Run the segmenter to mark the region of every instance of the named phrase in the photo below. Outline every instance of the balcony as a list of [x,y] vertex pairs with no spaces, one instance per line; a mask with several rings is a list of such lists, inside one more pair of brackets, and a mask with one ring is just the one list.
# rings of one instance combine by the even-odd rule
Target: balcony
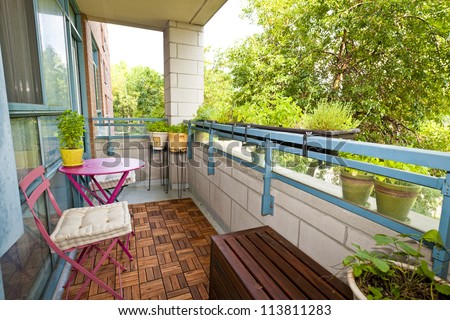
[[[171,173],[167,194],[161,184],[158,163],[149,168],[148,138],[143,130],[139,135],[122,137],[104,136],[96,137],[97,157],[104,156],[100,150],[113,151],[108,146],[115,142],[114,153],[144,159],[147,164],[137,175],[139,181],[125,190],[121,196],[123,200],[128,200],[133,211],[136,236],[132,243],[137,258],[123,275],[126,299],[208,299],[209,255],[210,235],[217,233],[224,233],[268,225],[332,273],[344,279],[344,273],[339,273],[342,259],[352,251],[352,242],[367,247],[374,246],[370,236],[376,233],[393,234],[399,233],[417,234],[432,228],[438,229],[449,246],[449,220],[450,216],[448,190],[450,155],[445,153],[313,136],[305,137],[284,132],[203,122],[193,122],[190,126],[190,140],[187,155],[187,184],[180,185],[175,176],[177,167],[171,154]],[[438,195],[439,200],[429,215],[410,210],[407,219],[399,220],[388,215],[378,213],[376,200],[371,196],[363,206],[344,200],[334,168],[348,167],[421,185],[427,194]],[[446,177],[434,177],[341,158],[336,151],[382,158],[446,171]],[[295,170],[284,163],[274,161],[275,155],[288,154],[312,161],[321,161],[321,167],[313,175],[307,170]],[[427,256],[441,276],[448,276],[448,264],[444,252],[427,251]],[[265,152],[264,161],[256,163],[248,148],[248,144],[262,146]],[[84,298],[93,299],[109,299],[92,288]],[[138,118],[131,127],[142,127],[144,120]],[[152,170],[151,191],[148,190],[148,170]],[[180,197],[177,188],[183,189]]]

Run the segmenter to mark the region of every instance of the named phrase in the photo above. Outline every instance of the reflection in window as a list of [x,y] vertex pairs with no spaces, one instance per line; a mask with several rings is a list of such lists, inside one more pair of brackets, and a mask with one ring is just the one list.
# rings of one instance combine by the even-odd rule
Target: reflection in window
[[96,105],[97,117],[102,117],[103,113],[102,112],[102,105],[100,87],[100,83],[99,62],[99,56],[97,44],[93,43],[93,63],[94,79],[95,101]]
[[73,63],[72,63],[74,87],[75,92],[73,93],[74,95],[75,107],[78,112],[78,113],[82,114],[81,105],[81,101],[80,80],[79,73],[78,52],[78,45],[77,40],[72,37],[72,59]]
[[3,64],[5,76],[8,101],[16,103],[42,104],[42,95],[35,26],[35,22],[33,10],[33,0],[2,0],[0,3],[0,45],[2,50]]
[[48,166],[60,158],[59,145],[59,139],[57,136],[57,131],[56,116],[43,116],[39,118],[40,132],[42,143],[42,151],[43,156],[44,166]]
[[[50,274],[50,253],[49,249],[36,226],[34,219],[30,211],[28,210],[23,212],[23,219],[25,232],[15,244],[1,257],[0,261],[5,297],[7,300],[18,299],[37,299],[46,285],[42,279],[48,278]],[[44,198],[37,201],[36,210],[45,225],[47,217]]]
[[[24,227],[25,231],[21,237],[0,259],[0,269],[2,273],[5,294],[5,298],[9,300],[16,299],[39,299],[45,287],[50,276],[51,271],[58,261],[57,255],[51,256],[48,245],[37,228],[32,214],[28,209],[23,212]],[[65,210],[73,206],[67,179],[64,174],[57,172],[50,180],[51,190],[61,210]],[[59,218],[48,199],[45,202],[42,196],[37,202],[35,209],[38,214],[41,221],[45,227],[49,228],[49,233],[53,232]]]
[[38,136],[37,119],[33,117],[31,118],[12,118],[11,123],[13,142],[18,179],[23,177],[33,169],[41,164],[40,153],[40,149]]
[[47,106],[69,106],[68,64],[65,37],[65,27],[63,14],[54,0],[38,0],[40,34],[42,46],[42,53],[44,76],[46,99]]

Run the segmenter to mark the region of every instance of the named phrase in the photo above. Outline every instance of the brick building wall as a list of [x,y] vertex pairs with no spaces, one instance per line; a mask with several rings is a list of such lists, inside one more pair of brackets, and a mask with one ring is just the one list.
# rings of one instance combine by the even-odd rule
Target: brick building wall
[[[108,116],[113,118],[113,109],[112,90],[110,66],[110,59],[107,24],[103,23],[91,21],[86,18],[86,16],[82,16],[84,50],[85,62],[86,86],[88,109],[88,113],[89,127],[91,134],[89,138],[91,146],[95,145],[95,137],[98,131],[98,127],[95,127],[91,118],[98,117],[95,87],[94,57],[93,43],[97,45],[98,60],[97,67],[98,65],[99,87],[99,92],[98,92],[102,115],[104,117]],[[95,157],[95,151],[93,147],[91,151],[91,156]]]

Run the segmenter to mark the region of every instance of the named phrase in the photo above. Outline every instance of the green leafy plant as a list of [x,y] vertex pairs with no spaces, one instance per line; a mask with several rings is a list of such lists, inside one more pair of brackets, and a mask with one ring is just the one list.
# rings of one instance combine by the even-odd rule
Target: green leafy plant
[[[377,158],[370,157],[362,155],[355,154],[343,152],[340,152],[339,155],[342,158],[347,159],[374,164],[379,164],[380,160]],[[352,168],[343,166],[339,168],[341,169],[339,170],[344,171],[349,173],[353,176],[362,175],[369,175],[373,176],[373,174],[371,173]]]
[[[410,164],[389,160],[385,160],[378,163],[383,166],[400,170],[404,171],[417,173],[425,175],[429,175],[429,172],[428,168],[421,166]],[[375,178],[380,181],[383,182],[396,185],[409,186],[414,185],[414,184],[404,181],[390,177],[381,176],[377,175]]]
[[169,130],[169,126],[166,121],[156,121],[154,122],[150,122],[146,124],[146,128],[148,132],[168,132]]
[[[447,282],[441,281],[435,278],[435,274],[429,267],[422,253],[424,242],[430,243],[434,245],[438,248],[443,249],[444,245],[441,236],[437,230],[429,230],[420,237],[417,244],[417,249],[411,246],[410,242],[404,239],[413,235],[402,234],[395,236],[390,236],[378,234],[373,237],[377,246],[381,246],[381,249],[373,251],[368,251],[355,244],[356,252],[352,255],[347,256],[342,262],[344,266],[352,268],[356,283],[359,289],[366,295],[368,299],[421,299],[425,300],[434,299],[450,299],[450,286]],[[412,269],[405,268],[405,264],[412,266]]]
[[285,97],[278,95],[274,98],[265,100],[257,104],[251,103],[247,103],[239,107],[233,109],[233,116],[237,122],[248,123],[271,126],[284,127],[294,127],[301,119],[302,112],[299,106],[295,103],[291,97]]
[[[361,122],[353,118],[353,112],[349,104],[337,101],[328,101],[321,99],[316,106],[311,112],[305,114],[299,126],[305,129],[330,131],[337,130],[347,130],[357,128]],[[306,108],[309,109],[311,105]]]
[[188,126],[184,123],[180,123],[176,125],[171,125],[169,128],[169,132],[174,133],[188,133]]
[[78,149],[83,147],[83,135],[85,131],[84,124],[84,117],[76,112],[71,110],[65,110],[64,113],[57,117],[57,122],[58,136],[60,140],[60,144],[62,148],[69,149]]

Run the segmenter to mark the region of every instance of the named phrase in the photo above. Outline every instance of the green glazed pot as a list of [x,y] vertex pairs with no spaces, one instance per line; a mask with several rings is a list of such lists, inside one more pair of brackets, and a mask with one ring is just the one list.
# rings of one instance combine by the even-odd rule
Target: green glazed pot
[[413,185],[397,185],[376,180],[375,181],[375,191],[377,207],[377,211],[382,214],[396,219],[402,221],[408,221],[407,217],[419,194],[422,188],[421,186]]
[[363,206],[366,204],[369,197],[374,187],[373,176],[367,175],[353,175],[349,172],[343,171],[340,176],[343,195],[344,199],[355,204]]

